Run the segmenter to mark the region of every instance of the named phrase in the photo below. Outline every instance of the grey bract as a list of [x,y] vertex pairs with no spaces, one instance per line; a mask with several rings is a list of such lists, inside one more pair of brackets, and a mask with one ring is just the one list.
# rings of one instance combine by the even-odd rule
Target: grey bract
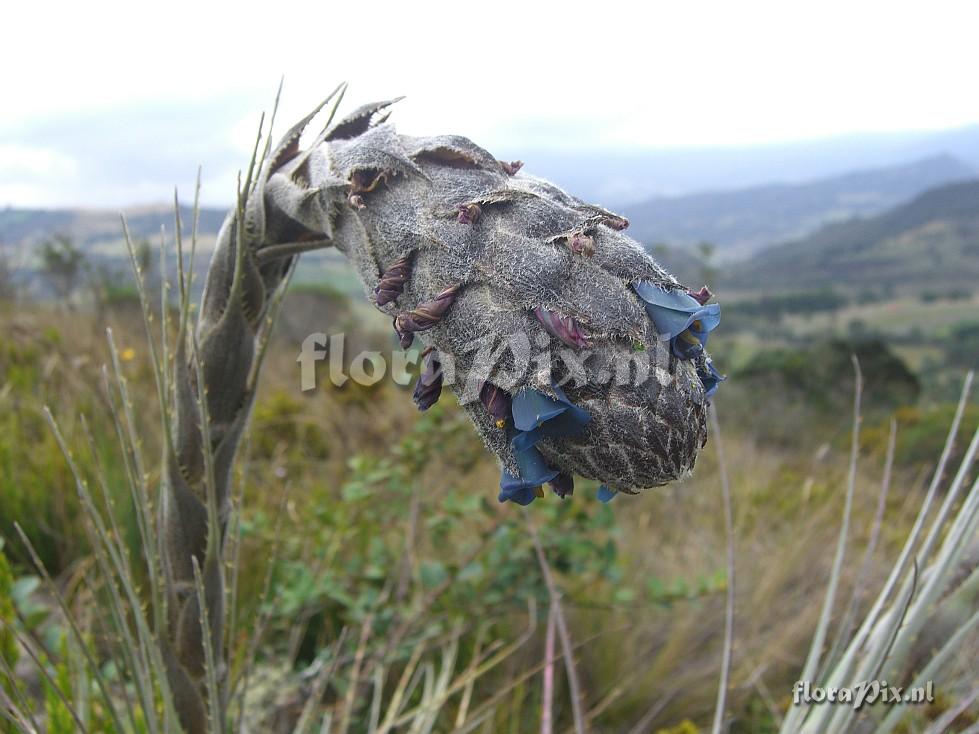
[[[573,197],[550,182],[516,170],[520,164],[503,163],[470,140],[457,136],[413,137],[398,134],[392,124],[377,120],[384,103],[359,109],[300,154],[297,146],[269,163],[265,172],[266,229],[276,241],[330,240],[356,267],[368,298],[396,324],[403,344],[416,340],[454,363],[454,379],[445,383],[457,396],[511,483],[522,477],[517,449],[538,451],[548,469],[560,474],[559,494],[567,494],[571,475],[597,480],[613,491],[629,493],[675,480],[691,470],[706,437],[707,390],[720,378],[703,349],[676,351],[676,335],[659,333],[651,315],[658,306],[637,295],[636,284],[689,298],[687,290],[623,230],[628,224],[622,217]],[[513,443],[517,433],[511,416],[497,416],[464,389],[474,378],[500,387],[511,399],[528,390],[587,410],[588,420],[568,436],[542,430],[532,442]],[[515,357],[505,348],[490,374],[477,374],[475,343],[501,343],[523,333],[536,353],[550,353],[550,366],[536,362],[514,378]],[[587,352],[587,359],[572,369],[557,354]],[[692,319],[684,338],[699,338],[701,323]],[[421,405],[431,405],[431,375]],[[633,379],[608,379],[629,369]]]

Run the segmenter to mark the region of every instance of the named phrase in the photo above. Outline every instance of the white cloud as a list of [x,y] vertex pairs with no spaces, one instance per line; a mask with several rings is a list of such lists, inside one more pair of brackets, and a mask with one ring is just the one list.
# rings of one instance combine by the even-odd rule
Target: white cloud
[[77,162],[73,157],[57,150],[36,146],[9,143],[0,145],[0,167],[5,177],[16,177],[28,180],[43,178],[74,176],[77,172]]
[[[26,143],[79,162],[77,195],[93,196],[144,176],[150,183],[191,178],[198,162],[213,176],[230,176],[250,148],[258,110],[269,108],[280,74],[287,78],[281,121],[295,120],[341,79],[351,82],[348,104],[407,93],[397,113],[398,124],[408,132],[461,132],[488,146],[591,147],[728,145],[803,139],[851,132],[941,128],[979,121],[979,95],[972,94],[979,53],[974,37],[979,11],[971,2],[749,2],[637,3],[624,0],[563,4],[502,0],[482,4],[370,2],[310,3],[287,0],[270,3],[172,1],[160,6],[125,2],[17,3],[4,10],[7,35],[0,51],[4,79],[6,108],[0,122],[0,143],[8,146]],[[16,185],[7,171],[0,185]]]

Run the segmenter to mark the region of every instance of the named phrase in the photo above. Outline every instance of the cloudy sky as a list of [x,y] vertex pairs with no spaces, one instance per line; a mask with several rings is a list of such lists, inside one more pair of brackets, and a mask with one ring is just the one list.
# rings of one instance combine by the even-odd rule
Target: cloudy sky
[[246,161],[260,112],[270,107],[280,76],[286,79],[280,119],[292,122],[341,81],[349,81],[348,105],[404,94],[395,118],[401,130],[414,133],[461,132],[487,147],[558,150],[760,144],[828,137],[855,132],[939,129],[979,122],[977,11],[969,2],[654,2],[533,3],[496,1],[483,3],[268,2],[249,9],[247,2],[93,2],[81,3],[14,3],[4,9],[3,106],[0,115],[0,206],[116,206],[165,201],[176,184],[187,194],[198,164],[204,167],[204,200],[224,204],[233,195],[235,170]]

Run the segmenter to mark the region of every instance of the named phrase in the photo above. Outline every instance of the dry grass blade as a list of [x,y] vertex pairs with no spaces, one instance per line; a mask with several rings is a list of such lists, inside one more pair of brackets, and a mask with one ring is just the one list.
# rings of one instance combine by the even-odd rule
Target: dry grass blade
[[288,495],[284,488],[273,523],[273,546],[270,559],[266,569],[259,600],[259,608],[265,607],[255,624],[247,643],[245,657],[238,676],[233,678],[229,687],[230,695],[237,695],[238,709],[235,720],[234,731],[241,731],[245,709],[245,699],[248,691],[250,679],[262,637],[273,612],[271,605],[267,604],[271,595],[273,573],[279,558],[282,537],[280,532],[281,522],[284,515]]
[[[484,715],[488,712],[493,711],[500,702],[512,698],[513,691],[526,682],[542,672],[547,661],[542,660],[510,680],[508,684],[498,689],[492,697],[482,703],[474,712],[472,720],[467,724],[456,730],[453,734],[464,734],[476,728],[484,719]],[[625,626],[615,628],[608,628],[579,642],[575,643],[575,650],[580,649],[608,634],[616,634],[625,631]],[[523,645],[533,635],[534,627],[531,627],[528,635],[510,647],[516,649]],[[556,651],[550,662],[555,663],[564,657],[564,651]],[[574,730],[574,723],[572,726],[565,730],[565,734],[572,734]]]
[[[455,681],[444,692],[437,704],[440,705],[452,695],[468,686],[472,681],[498,665],[517,651],[532,638],[536,630],[536,605],[531,598],[528,612],[529,626],[522,636],[491,655],[468,673]],[[473,717],[468,723],[457,729],[457,734],[464,734],[479,725],[483,720],[483,715],[514,688],[537,673],[543,667],[541,663],[512,681],[474,711]],[[399,726],[413,720],[417,709],[413,709],[392,722],[392,726]],[[382,727],[381,732],[388,731]],[[490,650],[495,649],[491,645]]]
[[556,622],[556,612],[552,606],[549,610],[545,639],[545,666],[543,674],[542,708],[541,721],[541,734],[552,734],[553,730],[554,667],[553,662],[555,642]]
[[[799,680],[813,680],[817,671],[834,606],[836,594],[839,586],[846,548],[856,480],[856,472],[859,443],[860,411],[863,383],[861,371],[856,357],[852,357],[855,377],[855,385],[853,407],[853,425],[849,469],[843,516],[832,568],[821,612],[806,661]],[[784,734],[796,734],[799,730],[801,719],[807,714],[806,707],[800,706],[791,710],[784,720],[780,731]]]
[[369,734],[374,734],[379,726],[384,682],[386,678],[386,669],[382,666],[377,666],[374,671],[373,689],[368,730]]
[[[894,564],[883,587],[840,660],[826,677],[826,685],[844,685],[853,667],[859,663],[858,656],[877,625],[885,604],[892,594],[902,576],[923,529],[933,501],[945,473],[970,396],[974,373],[969,371],[965,379],[953,419],[948,432],[944,446],[925,497],[898,558]],[[824,726],[826,716],[830,715],[828,708],[824,707],[814,713],[814,726]]]
[[218,683],[217,663],[214,654],[215,647],[209,620],[210,614],[210,609],[206,599],[205,588],[201,570],[194,558],[194,570],[195,590],[198,598],[199,618],[199,623],[203,632],[202,646],[204,651],[206,684],[208,688],[209,723],[212,734],[221,734],[226,729],[224,720],[225,709]]
[[309,696],[294,730],[294,734],[305,734],[312,725],[313,719],[317,712],[317,708],[321,701],[327,685],[332,678],[340,662],[342,650],[346,640],[348,630],[344,627],[332,647],[332,659],[329,665],[325,665],[320,658],[321,669],[314,679]]
[[573,646],[561,604],[560,595],[548,564],[537,530],[528,514],[526,516],[528,525],[556,619],[557,628],[564,654],[564,658],[576,734],[585,734],[587,726],[582,708],[583,696],[574,661]]
[[[954,516],[949,512],[939,511],[928,532],[928,538],[944,537],[941,547],[933,553],[934,542],[925,541],[915,558],[911,556],[925,525],[925,520],[949,459],[972,383],[971,372],[965,382],[957,410],[937,470],[909,535],[882,589],[858,630],[823,680],[813,682],[824,687],[851,685],[853,681],[873,680],[885,672],[888,679],[899,670],[920,630],[933,618],[937,605],[959,596],[977,574],[966,571],[965,580],[952,578],[955,566],[979,525],[979,481],[975,482]],[[785,719],[795,718],[796,723],[782,730],[810,732],[815,734],[848,732],[856,724],[858,713],[850,707],[813,707],[800,714],[794,708]],[[940,649],[916,676],[910,687],[920,687],[935,678],[979,623],[979,612],[957,627]],[[961,494],[977,452],[977,439],[975,435],[948,490],[953,497]],[[889,734],[911,709],[898,705],[890,708],[873,731],[877,734]],[[910,562],[911,572],[900,586],[900,592],[893,594]],[[884,483],[889,481],[892,452],[890,448]],[[923,582],[919,591],[919,565]],[[893,427],[888,445],[893,447]]]
[[471,660],[466,673],[468,680],[464,688],[461,700],[459,705],[455,722],[455,727],[461,727],[466,721],[471,701],[475,679],[473,675],[474,670],[480,659],[482,649],[483,639],[487,629],[487,625],[480,625],[478,629]]
[[[0,715],[16,729],[13,730],[27,734],[38,734],[41,730],[30,712],[24,700],[19,707],[7,693],[5,687],[0,687]],[[4,661],[5,671],[9,670]]]
[[650,730],[652,723],[661,712],[666,708],[678,692],[674,689],[669,692],[654,703],[649,709],[636,723],[628,732],[628,734],[647,734]]
[[410,681],[414,674],[421,657],[425,649],[424,645],[419,644],[414,647],[411,657],[404,669],[390,701],[385,718],[377,730],[381,734],[387,734],[395,725],[395,720],[399,715],[408,690]]
[[715,407],[711,406],[709,413],[714,442],[717,450],[719,471],[721,483],[726,545],[727,582],[726,588],[725,627],[723,654],[716,706],[712,729],[713,734],[721,734],[726,707],[726,698],[731,666],[735,609],[735,560],[733,514],[729,478],[720,427]]
[[955,705],[951,707],[930,725],[924,734],[944,734],[949,731],[951,724],[979,698],[979,687],[976,687],[960,701]]
[[[0,687],[0,693],[3,697],[0,701],[0,714],[5,714],[9,721],[16,725],[19,719],[28,731],[40,731],[38,724],[34,717],[31,704],[20,687],[15,685],[10,687],[16,702],[7,695],[8,686],[4,685]],[[0,655],[0,670],[8,681],[17,681],[17,676],[4,657]]]
[[906,599],[900,608],[900,614],[896,617],[888,636],[886,645],[882,649],[869,680],[874,680],[878,678],[892,650],[906,618],[912,602],[918,581],[918,569],[917,560],[912,563],[912,574]]
[[360,683],[360,672],[373,628],[374,615],[372,611],[364,621],[355,655],[353,667],[350,677],[350,683],[343,703],[339,733],[344,734],[348,731]]
[[110,691],[102,670],[95,659],[84,635],[68,606],[67,601],[61,591],[54,582],[29,539],[19,524],[15,524],[15,529],[21,541],[27,550],[36,570],[54,599],[67,622],[69,631],[75,639],[83,653],[89,671],[93,678],[117,730],[124,731],[120,714],[116,708],[116,702]]
[[825,679],[830,669],[838,660],[839,652],[850,638],[853,622],[860,603],[870,569],[873,555],[878,543],[891,482],[896,444],[897,422],[892,417],[890,424],[883,477],[868,544],[853,586],[851,597],[841,621],[834,645],[827,656],[825,669],[818,679]]
[[[923,686],[927,680],[931,680],[940,673],[947,662],[954,654],[961,651],[963,644],[979,625],[979,609],[966,622],[962,624],[922,670],[918,674],[911,683],[911,687]],[[890,710],[887,716],[876,730],[874,734],[888,734],[895,729],[902,717],[907,714],[907,709],[899,705]]]
[[[0,625],[8,630],[20,644],[21,648],[27,653],[35,667],[39,671],[51,690],[55,693],[74,721],[80,732],[87,733],[88,729],[85,725],[72,702],[68,698],[65,693],[49,671],[48,668],[35,652],[33,646],[22,636],[18,630],[1,618]],[[6,660],[0,655],[0,665],[2,665],[2,671],[9,680],[15,680],[16,674],[9,667]],[[20,692],[16,686],[13,689],[16,696],[20,697]]]

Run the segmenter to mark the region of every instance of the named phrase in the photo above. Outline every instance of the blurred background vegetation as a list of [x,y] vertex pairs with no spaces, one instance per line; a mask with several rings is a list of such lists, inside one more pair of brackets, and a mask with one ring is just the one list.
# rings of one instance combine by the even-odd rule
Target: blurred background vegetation
[[[712,718],[724,627],[725,541],[715,442],[708,443],[692,478],[603,506],[585,481],[569,502],[550,497],[527,510],[496,504],[498,471],[452,399],[420,415],[410,400],[410,386],[331,386],[323,364],[316,391],[301,393],[295,356],[309,332],[347,333],[347,357],[364,348],[397,349],[389,323],[366,303],[352,269],[334,252],[304,257],[275,333],[238,478],[242,494],[238,617],[229,644],[245,648],[255,627],[263,629],[249,711],[265,721],[256,731],[290,731],[303,710],[325,647],[351,629],[351,647],[332,651],[343,664],[322,695],[323,707],[341,709],[350,694],[354,730],[371,715],[364,682],[351,664],[360,630],[371,630],[361,646],[391,671],[402,669],[414,651],[456,641],[460,661],[517,639],[541,617],[519,649],[478,681],[435,728],[447,732],[463,706],[492,711],[484,731],[520,732],[538,729],[548,594],[527,523],[533,522],[564,597],[589,719],[596,732],[699,732]],[[851,548],[862,549],[870,539],[891,419],[898,425],[894,478],[878,549],[869,561],[871,588],[878,587],[907,532],[946,435],[965,372],[979,361],[979,182],[942,179],[926,191],[909,190],[904,170],[813,182],[808,190],[753,190],[647,202],[627,208],[637,236],[689,286],[709,283],[723,305],[723,323],[710,341],[714,360],[729,377],[716,400],[732,480],[738,583],[730,709],[733,733],[775,731],[820,611],[845,490],[853,389],[852,354],[859,358],[866,382]],[[122,519],[118,531],[135,558],[139,549],[136,520],[128,510],[125,467],[101,369],[110,360],[103,329],[112,327],[147,457],[158,455],[160,423],[141,316],[115,216],[91,211],[6,209],[0,213],[0,531],[8,566],[0,567],[0,618],[15,619],[54,656],[64,643],[64,618],[39,581],[13,526],[19,523],[102,651],[112,649],[97,623],[99,590],[85,582],[93,560],[71,474],[41,411],[49,405],[72,446],[91,446],[75,458],[84,470],[101,470]],[[158,302],[162,281],[155,242],[172,221],[165,209],[145,208],[128,217],[149,291]],[[974,683],[975,633],[937,683],[940,699],[918,719],[934,718]],[[14,641],[0,637],[0,649],[25,689],[48,699],[51,721],[67,715]],[[203,273],[223,212],[204,209],[199,220],[202,247],[194,269]],[[775,200],[780,218],[725,219],[725,209],[762,212]],[[967,407],[961,433],[970,436],[979,423],[979,407]],[[886,202],[844,214],[833,201]],[[927,169],[960,176],[962,167],[941,159]],[[557,707],[555,732],[571,727],[570,709]],[[845,569],[844,588],[850,591],[857,564]],[[556,675],[558,700],[566,700],[565,678]],[[710,243],[686,235],[696,231],[716,234]],[[955,725],[976,721],[966,709]],[[665,243],[647,233],[673,233]]]

